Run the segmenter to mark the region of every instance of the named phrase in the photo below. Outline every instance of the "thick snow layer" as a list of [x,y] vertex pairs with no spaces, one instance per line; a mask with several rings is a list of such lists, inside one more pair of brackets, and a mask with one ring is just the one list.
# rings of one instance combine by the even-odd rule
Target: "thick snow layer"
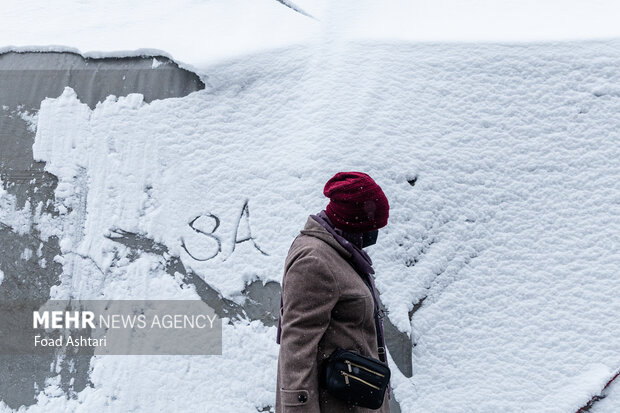
[[293,10],[274,0],[133,0],[129,2],[121,0],[62,0],[51,2],[40,0],[29,1],[5,0],[0,6],[3,23],[0,29],[0,46],[28,47],[36,49],[49,48],[56,51],[64,46],[78,49],[87,56],[132,55],[139,49],[154,49],[170,53],[174,59],[196,66],[210,64],[216,59],[246,54],[254,51],[284,46],[307,41],[315,31],[316,21]]
[[[391,206],[389,225],[380,232],[378,244],[369,249],[377,271],[377,286],[395,324],[414,338],[412,379],[394,373],[395,394],[405,412],[573,412],[588,401],[620,365],[620,283],[616,275],[620,264],[620,91],[620,42],[508,46],[474,45],[418,45],[370,42],[285,50],[248,57],[209,68],[207,89],[183,97],[143,103],[141,96],[111,97],[91,111],[69,87],[58,99],[45,99],[39,113],[34,155],[59,179],[56,195],[61,214],[58,219],[38,219],[32,225],[61,237],[63,278],[52,297],[151,298],[195,298],[195,293],[161,270],[161,257],[145,254],[131,262],[123,246],[105,237],[117,229],[140,233],[166,245],[187,266],[228,297],[239,301],[241,288],[252,279],[280,280],[286,251],[308,216],[324,207],[323,184],[338,170],[361,170],[370,174],[384,189]],[[171,401],[212,407],[209,411],[247,411],[275,402],[276,330],[253,324],[224,327],[224,356],[147,359],[97,358],[91,375],[96,386],[67,401],[55,397],[52,383],[40,397],[40,406],[28,409],[103,406],[104,400],[145,412],[174,405]],[[411,321],[407,312],[424,299]]]
[[590,413],[617,413],[619,409],[620,405],[620,382],[618,378],[604,391],[604,398],[596,402],[596,403],[590,411]]
[[0,15],[4,17],[0,29],[0,50],[19,48],[42,50],[77,49],[86,56],[132,55],[150,50],[170,56],[184,66],[202,69],[217,61],[255,52],[299,44],[313,44],[355,39],[379,39],[429,41],[526,41],[604,38],[620,36],[620,27],[617,23],[620,5],[616,0],[382,0],[174,0],[56,0],[52,2],[44,0],[3,0],[0,5]]
[[609,0],[590,1],[584,0],[436,0],[432,1],[414,0],[387,0],[379,2],[370,0],[347,1],[313,0],[295,0],[295,4],[319,20],[323,31],[335,31],[344,36],[356,38],[385,38],[409,40],[444,41],[519,41],[571,39],[616,36],[620,34],[616,20],[620,7],[616,2]]

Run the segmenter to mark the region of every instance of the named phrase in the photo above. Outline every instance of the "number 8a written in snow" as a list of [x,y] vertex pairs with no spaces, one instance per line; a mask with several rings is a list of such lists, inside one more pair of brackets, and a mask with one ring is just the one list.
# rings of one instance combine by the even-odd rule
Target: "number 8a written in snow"
[[[189,256],[198,261],[207,261],[215,257],[222,252],[222,243],[220,237],[214,234],[220,225],[220,219],[215,215],[210,213],[205,215],[200,215],[191,220],[188,224],[192,230],[196,232],[212,239],[217,243],[217,250],[211,256],[204,258],[200,258],[191,253],[188,249],[183,239],[181,239],[181,244],[183,248]],[[224,260],[228,259],[235,249],[236,245],[244,242],[251,241],[254,247],[263,255],[268,256],[268,254],[259,247],[252,235],[249,219],[250,215],[248,203],[250,201],[246,199],[237,220],[233,236],[233,244],[231,252]],[[212,218],[215,224],[213,228],[209,233],[195,226],[196,221],[204,217]],[[240,239],[238,238],[239,228],[242,222],[244,218],[247,226],[247,235]]]

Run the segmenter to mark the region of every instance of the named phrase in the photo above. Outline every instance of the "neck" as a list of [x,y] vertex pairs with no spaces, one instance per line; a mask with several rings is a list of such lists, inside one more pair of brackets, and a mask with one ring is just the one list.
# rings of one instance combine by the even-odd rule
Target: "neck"
[[342,231],[342,237],[344,238],[359,248],[363,248],[363,233],[352,233],[344,231]]

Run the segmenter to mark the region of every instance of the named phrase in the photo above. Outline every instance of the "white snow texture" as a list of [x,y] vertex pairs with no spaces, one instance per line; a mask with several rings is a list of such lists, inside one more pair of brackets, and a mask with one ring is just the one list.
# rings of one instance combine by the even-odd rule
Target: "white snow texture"
[[[34,223],[44,235],[60,235],[64,275],[51,296],[112,299],[149,298],[198,298],[195,292],[164,272],[158,256],[146,254],[131,262],[123,246],[104,237],[116,228],[142,234],[166,245],[173,254],[225,296],[240,302],[243,286],[253,279],[281,281],[285,252],[309,215],[324,208],[323,185],[337,171],[358,170],[369,173],[384,189],[391,206],[389,223],[369,252],[375,262],[377,286],[396,326],[414,338],[412,379],[394,371],[393,387],[403,412],[574,412],[599,392],[620,365],[620,283],[617,276],[620,265],[620,43],[611,41],[526,45],[409,44],[372,41],[287,49],[243,57],[204,69],[207,88],[184,97],[143,103],[141,94],[110,98],[91,111],[69,87],[60,97],[42,102],[33,152],[59,180],[56,195],[61,215],[57,219],[38,217]],[[73,411],[170,411],[251,412],[274,403],[277,354],[275,329],[254,321],[224,327],[223,356],[194,357],[95,357],[90,377],[94,385],[68,400],[58,396],[58,386],[51,382],[28,412]],[[207,214],[219,216],[222,251],[209,261],[195,261],[182,246],[199,258],[217,253],[217,242],[193,231],[187,223],[201,215],[195,225],[210,233],[216,223]],[[613,385],[596,412],[620,410],[618,385]],[[250,227],[241,219],[237,240],[251,233],[255,242],[234,243],[237,220],[247,199]],[[410,320],[408,313],[421,299],[426,298]],[[20,211],[15,211],[13,221],[21,226]],[[13,205],[6,195],[3,206]]]

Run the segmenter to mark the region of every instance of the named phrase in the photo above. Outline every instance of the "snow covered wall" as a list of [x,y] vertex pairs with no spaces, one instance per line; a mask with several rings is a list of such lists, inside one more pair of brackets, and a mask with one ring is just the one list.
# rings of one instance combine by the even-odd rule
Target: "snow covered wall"
[[[392,323],[412,338],[413,377],[394,371],[393,390],[403,412],[574,412],[599,393],[620,366],[620,283],[617,272],[620,265],[620,42],[580,42],[520,45],[416,44],[370,41],[266,51],[200,69],[206,88],[181,97],[145,102],[141,94],[108,98],[93,108],[71,87],[58,97],[45,99],[32,125],[37,125],[33,154],[58,181],[52,213],[35,207],[36,218],[24,224],[26,212],[11,193],[2,192],[0,221],[16,230],[26,224],[36,228],[41,238],[58,237],[59,284],[51,286],[50,298],[198,298],[201,280],[232,305],[245,305],[247,285],[280,282],[286,250],[309,214],[323,209],[322,185],[338,170],[363,170],[383,187],[391,205],[390,222],[369,251],[376,265],[378,287]],[[95,356],[90,362],[89,385],[67,398],[57,378],[48,379],[27,412],[102,411],[267,411],[274,404],[277,351],[274,327],[260,321],[239,319],[224,325],[223,356]],[[590,411],[610,413],[619,410],[617,384]],[[138,250],[118,241],[119,237],[158,246]],[[197,277],[190,286],[182,271],[169,271],[172,266]]]
[[[68,271],[66,263],[60,264],[56,258],[61,252],[57,236],[42,235],[40,230],[46,227],[43,221],[60,213],[54,199],[58,178],[44,170],[44,163],[34,161],[32,153],[38,112],[43,99],[60,95],[66,85],[74,88],[91,108],[111,94],[142,93],[145,101],[185,95],[204,86],[196,74],[181,69],[173,62],[162,56],[115,58],[86,59],[74,53],[8,53],[0,54],[0,180],[2,184],[0,192],[0,302],[4,304],[8,300],[33,300],[43,305],[50,297],[50,288],[60,282],[59,278],[63,271]],[[72,355],[57,359],[52,355],[12,356],[0,355],[0,397],[3,403],[14,408],[36,403],[35,397],[46,385],[46,381],[53,378],[65,394],[78,392],[88,385],[90,358]]]

